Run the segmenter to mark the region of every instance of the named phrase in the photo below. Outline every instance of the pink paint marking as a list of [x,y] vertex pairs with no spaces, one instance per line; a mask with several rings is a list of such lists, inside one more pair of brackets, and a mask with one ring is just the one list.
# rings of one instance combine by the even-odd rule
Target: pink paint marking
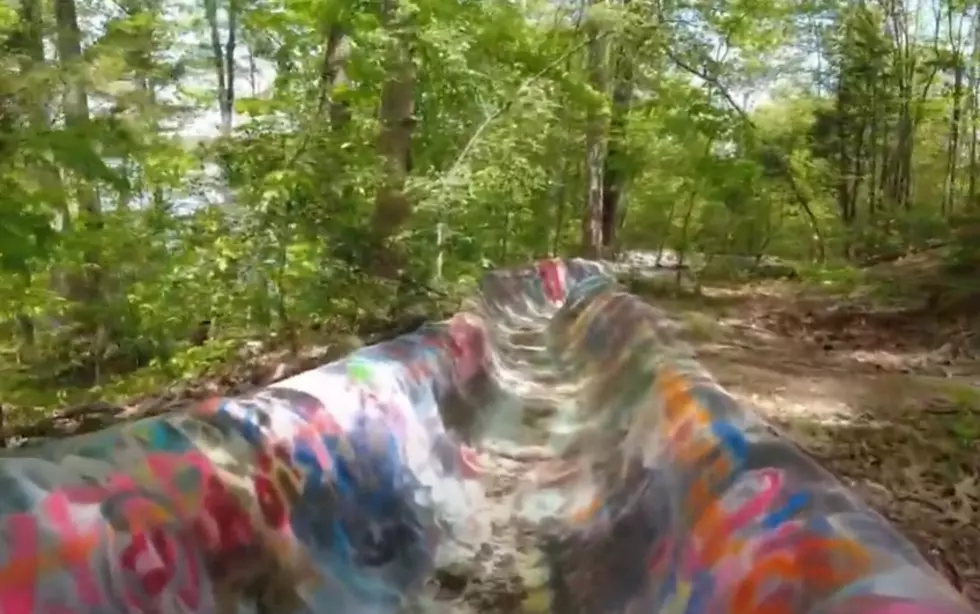
[[325,408],[321,408],[312,413],[308,414],[305,418],[305,424],[301,427],[301,431],[305,433],[308,427],[310,434],[318,439],[318,436],[336,436],[341,434],[342,430],[339,424],[333,415]]
[[462,477],[469,478],[476,478],[482,476],[485,470],[479,460],[477,452],[468,446],[459,445],[459,454]]
[[27,571],[28,577],[23,579],[15,577],[21,575],[15,570],[26,561],[35,561],[36,566],[39,555],[38,527],[35,517],[29,514],[14,514],[6,517],[6,535],[9,552],[9,561],[0,572],[0,580],[2,584],[0,591],[0,610],[6,614],[31,614],[35,607],[35,593],[37,589],[38,571],[36,567]]
[[647,557],[647,568],[650,573],[660,573],[664,570],[668,562],[668,555],[674,545],[674,539],[668,536],[663,538],[655,543],[651,551]]
[[202,453],[195,451],[176,453],[147,453],[146,462],[152,472],[168,482],[175,479],[179,471],[187,469],[197,469],[203,477],[213,474],[214,470],[211,461]]
[[828,614],[966,614],[970,611],[965,605],[961,610],[949,604],[941,604],[886,597],[879,595],[867,595],[853,598],[827,610]]
[[[187,533],[182,533],[175,536],[167,533],[160,528],[149,532],[132,535],[129,544],[120,552],[119,565],[138,579],[141,588],[155,603],[146,608],[141,607],[140,600],[132,585],[128,585],[124,592],[128,605],[136,611],[155,612],[163,594],[174,593],[189,611],[196,611],[201,603],[201,572],[193,556],[189,555]],[[181,583],[177,584],[181,571],[185,574]]]
[[747,501],[730,516],[724,520],[718,530],[711,539],[730,535],[750,522],[768,510],[772,506],[783,486],[783,477],[777,469],[768,468],[761,471],[759,477],[763,484],[762,491]]
[[721,519],[717,528],[696,548],[692,545],[686,549],[679,566],[679,571],[689,578],[693,577],[700,568],[704,566],[702,552],[720,541],[726,540],[735,532],[768,510],[772,505],[782,488],[783,482],[782,476],[777,470],[769,468],[761,471],[759,478],[763,483],[763,489],[755,496],[745,502],[731,514]]
[[448,349],[448,344],[446,339],[440,335],[428,335],[423,338],[421,343],[423,347],[427,347],[442,351],[446,351]]
[[192,412],[201,414],[203,416],[212,416],[216,414],[220,408],[223,402],[223,397],[217,396],[213,396],[204,400],[192,407]]
[[748,566],[746,562],[737,557],[728,557],[717,563],[713,572],[715,577],[716,599],[728,598],[721,596],[728,592],[724,589],[731,586],[741,577],[743,577]]
[[[154,485],[160,488],[163,494],[175,504],[175,511],[181,521],[190,521],[197,513],[206,495],[208,481],[216,474],[211,463],[204,454],[196,451],[177,453],[148,453],[145,458],[146,465],[149,472],[155,479]],[[191,488],[178,489],[178,476],[190,470],[198,470],[197,485]]]
[[37,614],[77,614],[77,611],[65,605],[58,603],[49,603],[43,605]]
[[[54,492],[42,502],[42,509],[47,521],[55,530],[59,536],[68,540],[72,540],[82,537],[83,532],[90,528],[86,527],[80,531],[78,524],[72,513],[72,507],[64,493]],[[90,561],[86,559],[66,561],[66,566],[71,569],[77,593],[82,603],[87,606],[97,606],[103,602],[104,598],[92,570]]]
[[92,486],[84,485],[68,485],[58,491],[72,504],[80,505],[91,504],[99,504],[109,496],[120,491],[130,490],[136,485],[131,476],[125,473],[118,473],[105,478],[103,485]]
[[178,596],[191,611],[197,610],[201,603],[203,577],[201,570],[191,551],[189,535],[185,531],[182,535],[178,543],[183,554],[181,567],[186,576],[186,581],[177,591]]
[[[201,493],[209,476],[213,474],[214,470],[210,462],[202,453],[194,451],[177,454],[163,453],[148,453],[144,459],[150,472],[156,479],[156,485],[164,489],[165,494],[181,502],[185,501],[187,493],[178,491],[174,489],[179,474],[191,469],[197,469],[200,475]],[[180,505],[181,512],[189,511]]]
[[560,303],[565,294],[563,286],[561,273],[560,269],[563,268],[561,261],[556,259],[538,261],[536,266],[543,285],[545,295],[552,303]]
[[761,558],[779,550],[787,548],[793,538],[803,535],[803,524],[798,521],[792,521],[783,524],[760,535],[760,539],[755,548],[755,555]]
[[452,340],[454,365],[454,370],[459,381],[466,381],[475,376],[488,358],[486,343],[485,332],[479,325],[461,316],[456,316],[450,321],[449,333]]

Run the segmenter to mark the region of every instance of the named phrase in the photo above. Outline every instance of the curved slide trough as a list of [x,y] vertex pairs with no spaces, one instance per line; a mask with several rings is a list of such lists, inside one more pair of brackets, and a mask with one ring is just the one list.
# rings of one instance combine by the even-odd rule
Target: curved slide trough
[[492,272],[484,279],[478,308],[273,385],[250,397],[219,399],[189,410],[4,454],[0,459],[0,614],[261,613],[396,614],[423,589],[441,547],[452,543],[477,544],[486,537],[478,514],[483,498],[478,462],[447,425],[460,425],[469,436],[537,421],[556,456],[527,481],[519,513],[535,515],[550,581],[533,608],[561,614],[969,614],[975,612],[920,556],[912,545],[817,464],[735,401],[696,363],[668,316],[627,293],[596,262],[544,261],[526,269]]

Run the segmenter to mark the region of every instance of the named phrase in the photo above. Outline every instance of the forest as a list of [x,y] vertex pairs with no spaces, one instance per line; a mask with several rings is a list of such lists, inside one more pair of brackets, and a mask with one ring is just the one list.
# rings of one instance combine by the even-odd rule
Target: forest
[[[653,283],[631,280],[631,287],[668,307],[698,341],[699,355],[723,384],[761,408],[907,532],[956,587],[980,602],[980,485],[976,470],[980,423],[978,320],[971,307],[980,290],[980,4],[964,0],[583,0],[579,3],[498,0],[21,0],[0,4],[0,424],[6,442],[101,427],[109,417],[166,410],[189,398],[251,389],[456,310],[486,270],[567,255],[614,261],[670,255]],[[817,418],[845,407],[857,415],[846,428]]]

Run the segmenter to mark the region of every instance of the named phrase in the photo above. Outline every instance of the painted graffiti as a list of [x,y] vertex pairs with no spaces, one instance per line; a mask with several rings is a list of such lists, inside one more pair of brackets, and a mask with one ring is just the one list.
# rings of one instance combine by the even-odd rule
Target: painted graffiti
[[[420,507],[418,489],[456,488],[452,484],[474,476],[458,461],[464,452],[440,427],[438,400],[452,386],[463,386],[484,367],[487,349],[481,325],[459,318],[375,348],[367,348],[344,360],[284,382],[249,397],[211,400],[186,413],[141,421],[1,460],[0,480],[7,488],[0,509],[3,554],[0,558],[0,612],[11,614],[105,612],[230,612],[242,601],[276,601],[267,608],[285,612],[303,605],[302,593],[327,600],[303,606],[313,611],[334,611],[329,603],[366,604],[376,598],[386,602],[425,576],[443,523],[439,510]],[[429,464],[440,468],[421,481],[414,476]],[[330,590],[350,593],[330,600]]]
[[[551,560],[553,611],[569,612],[656,612],[677,614],[839,612],[858,612],[857,602],[867,604],[869,612],[971,612],[967,605],[950,590],[926,588],[946,584],[903,540],[875,541],[869,538],[885,521],[850,497],[828,473],[816,471],[810,459],[773,435],[757,417],[742,407],[707,375],[677,336],[677,327],[660,311],[631,296],[598,271],[596,279],[586,280],[569,290],[568,302],[544,326],[566,377],[583,381],[586,393],[576,408],[579,432],[566,446],[593,475],[610,475],[605,466],[614,461],[620,477],[600,480],[591,506],[564,519],[564,531],[551,531],[543,548]],[[638,541],[645,544],[645,552],[622,560],[622,552],[633,552]],[[907,594],[908,586],[919,586],[918,598]],[[835,597],[840,603],[826,607]],[[883,595],[902,599],[877,599]]]
[[551,571],[550,606],[558,614],[624,613],[699,614],[971,614],[966,604],[901,537],[792,445],[778,438],[710,378],[681,341],[670,318],[622,290],[598,262],[550,259],[526,268],[487,273],[476,312],[463,313],[240,398],[214,399],[185,411],[0,456],[0,614],[235,613],[243,604],[265,612],[397,613],[402,596],[418,589],[430,574],[438,542],[470,535],[479,468],[470,451],[444,423],[449,405],[483,402],[501,360],[513,331],[539,333],[546,341],[549,374],[576,389],[575,401],[562,405],[555,419],[576,427],[558,443],[560,466],[538,484],[566,498],[539,544]]

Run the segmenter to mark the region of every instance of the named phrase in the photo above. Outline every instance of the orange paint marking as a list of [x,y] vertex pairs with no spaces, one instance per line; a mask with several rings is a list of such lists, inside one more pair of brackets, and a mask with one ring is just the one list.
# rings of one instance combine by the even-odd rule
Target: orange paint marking
[[96,529],[83,532],[79,532],[62,542],[59,546],[40,551],[30,556],[22,556],[0,568],[0,590],[18,588],[34,582],[39,576],[86,563],[100,542],[101,531]]
[[597,497],[594,497],[588,504],[573,511],[572,516],[572,521],[576,524],[584,524],[594,518],[602,506],[601,500]]
[[[754,602],[761,587],[775,576],[797,584],[800,590],[812,590],[822,593],[834,591],[866,574],[870,563],[870,557],[863,547],[851,540],[837,538],[807,537],[794,544],[787,550],[774,554],[756,562],[748,573],[737,585],[732,595],[731,611],[746,612],[756,611]],[[843,554],[849,559],[832,565],[830,557]]]

